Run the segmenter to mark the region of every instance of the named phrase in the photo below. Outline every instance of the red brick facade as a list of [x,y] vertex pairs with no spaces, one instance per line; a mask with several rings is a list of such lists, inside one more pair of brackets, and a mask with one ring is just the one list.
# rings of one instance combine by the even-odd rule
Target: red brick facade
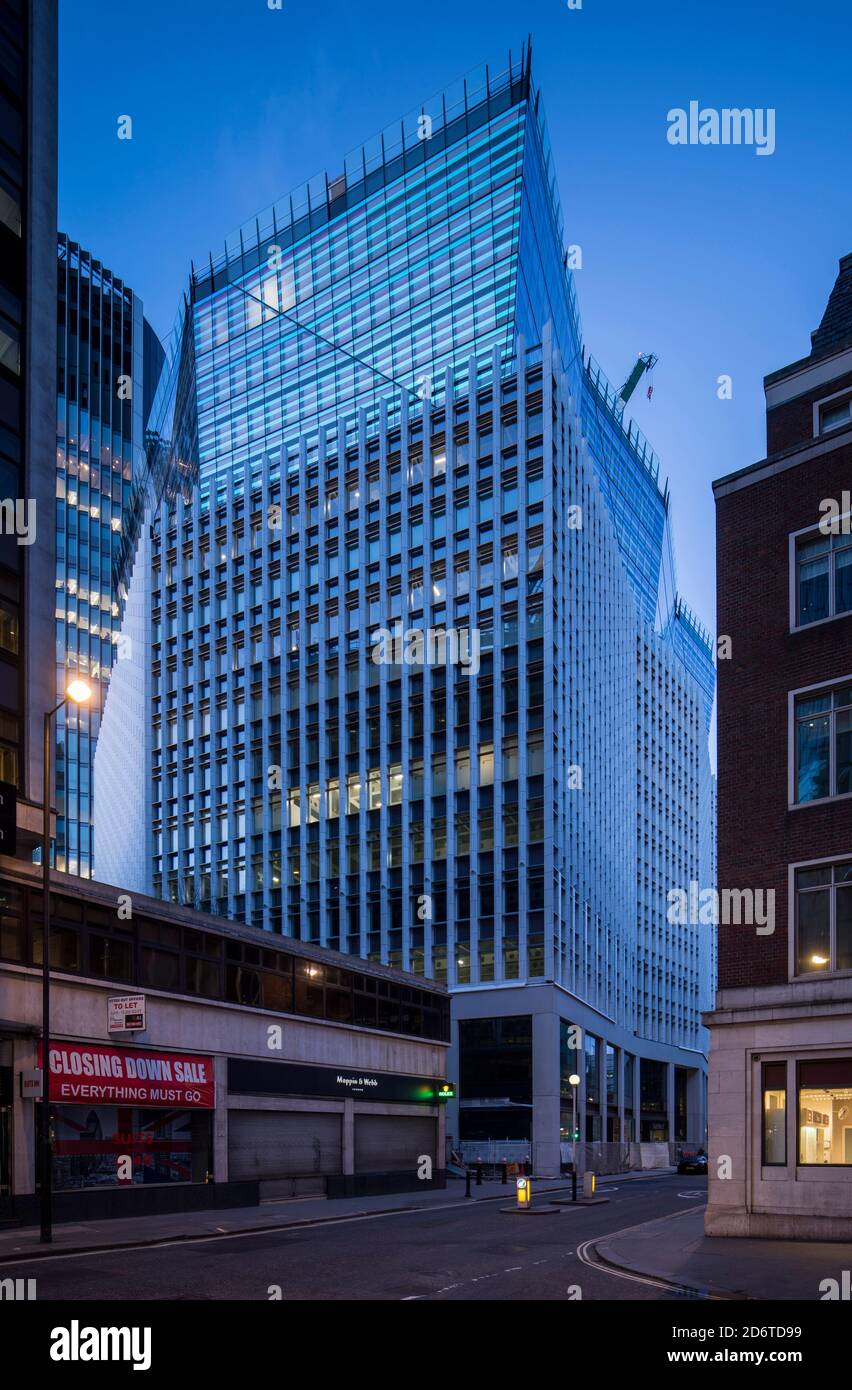
[[852,492],[852,423],[820,438],[814,435],[814,403],[852,384],[849,346],[838,342],[838,351],[818,354],[767,378],[767,439],[773,451],[765,462],[716,484],[718,603],[718,634],[732,639],[732,659],[718,662],[718,888],[775,890],[775,933],[759,936],[753,926],[719,926],[719,989],[787,983],[788,979],[788,865],[852,852],[852,798],[788,809],[789,691],[852,674],[852,614],[791,632],[790,535],[821,520],[820,502]]

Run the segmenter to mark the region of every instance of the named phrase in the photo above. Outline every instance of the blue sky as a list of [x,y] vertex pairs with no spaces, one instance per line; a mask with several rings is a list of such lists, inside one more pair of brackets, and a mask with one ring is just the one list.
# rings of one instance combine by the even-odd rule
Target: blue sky
[[[848,7],[838,1],[684,4],[684,0],[586,0],[574,11],[562,0],[456,0],[419,4],[286,0],[280,13],[252,0],[60,0],[60,226],[134,286],[159,333],[170,329],[190,262],[220,248],[226,234],[321,169],[338,172],[345,153],[485,60],[496,66],[532,32],[535,73],[542,88],[560,184],[567,240],[584,248],[577,282],[587,344],[617,387],[642,350],[659,354],[651,402],[638,390],[634,413],[671,479],[680,589],[709,627],[714,614],[712,479],[764,456],[763,375],[807,353],[842,255],[851,250]],[[776,151],[770,158],[744,147],[673,147],[666,140],[668,110],[695,100],[704,105],[776,109]],[[133,116],[133,141],[117,140],[117,118]],[[717,399],[719,375],[732,376],[733,399]]]

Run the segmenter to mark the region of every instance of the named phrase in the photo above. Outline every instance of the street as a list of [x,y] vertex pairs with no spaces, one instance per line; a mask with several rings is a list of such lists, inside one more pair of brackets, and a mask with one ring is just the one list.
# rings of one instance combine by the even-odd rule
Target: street
[[321,1222],[335,1211],[331,1203],[317,1202],[317,1225],[246,1235],[227,1235],[161,1246],[75,1255],[56,1255],[0,1266],[0,1277],[36,1278],[38,1300],[270,1300],[421,1300],[446,1301],[591,1300],[684,1300],[684,1295],[652,1281],[595,1267],[596,1254],[585,1247],[596,1238],[704,1204],[707,1180],[663,1175],[639,1179],[603,1180],[599,1192],[608,1204],[585,1208],[563,1208],[559,1215],[527,1215],[500,1211],[514,1200],[514,1190],[507,1187],[505,1200],[465,1202],[460,1184],[451,1184],[444,1203],[425,1211],[378,1214]]

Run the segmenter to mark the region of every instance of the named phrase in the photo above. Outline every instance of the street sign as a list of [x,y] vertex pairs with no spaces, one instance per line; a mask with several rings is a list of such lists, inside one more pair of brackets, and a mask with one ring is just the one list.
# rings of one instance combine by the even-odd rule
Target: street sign
[[146,1001],[144,995],[131,995],[133,996],[110,997],[108,1001],[108,1032],[133,1032],[146,1030]]
[[40,1099],[43,1092],[43,1078],[41,1070],[25,1070],[20,1073],[20,1094],[23,1099]]
[[11,856],[15,856],[17,847],[16,836],[16,814],[17,790],[14,785],[6,782],[0,782],[0,853]]

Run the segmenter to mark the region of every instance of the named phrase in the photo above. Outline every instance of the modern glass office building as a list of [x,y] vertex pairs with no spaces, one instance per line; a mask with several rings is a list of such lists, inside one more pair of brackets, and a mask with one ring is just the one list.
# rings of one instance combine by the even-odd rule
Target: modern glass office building
[[[133,571],[148,618],[134,700],[124,702],[98,758],[111,789],[98,808],[116,825],[122,790],[108,769],[123,730],[146,741],[149,792],[144,817],[123,840],[150,848],[146,865],[112,845],[112,880],[445,981],[454,989],[454,1049],[461,1098],[449,1126],[460,1141],[515,1138],[538,1145],[538,1163],[555,1168],[569,1133],[570,1073],[581,1072],[580,1134],[595,1144],[704,1138],[704,1039],[699,1017],[712,992],[707,930],[668,924],[666,890],[711,876],[708,722],[714,677],[709,639],[678,604],[668,499],[652,449],[623,418],[614,392],[584,350],[539,95],[527,51],[504,72],[467,80],[248,225],[192,277],[151,424],[185,485],[150,515],[150,560]],[[454,662],[428,637],[452,634]]]
[[57,699],[63,698],[69,680],[79,675],[88,681],[95,694],[88,706],[66,706],[57,716],[56,755],[57,825],[55,867],[83,877],[93,876],[92,766],[106,692],[116,659],[129,657],[128,639],[119,640],[125,600],[115,568],[124,534],[129,529],[147,467],[144,432],[164,354],[133,290],[64,233],[58,238],[57,329],[56,559],[55,610]]

